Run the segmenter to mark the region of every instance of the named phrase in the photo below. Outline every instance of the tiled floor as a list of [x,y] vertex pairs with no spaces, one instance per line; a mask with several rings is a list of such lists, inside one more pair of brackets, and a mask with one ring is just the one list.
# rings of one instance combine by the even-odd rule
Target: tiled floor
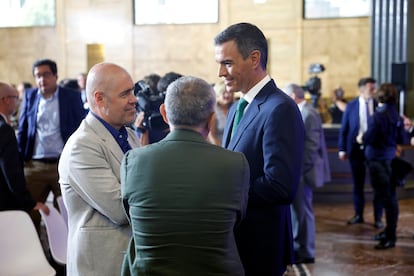
[[291,268],[287,275],[341,276],[356,275],[390,276],[395,275],[401,276],[408,275],[414,275],[414,198],[400,199],[399,203],[400,211],[397,233],[398,238],[396,247],[391,249],[383,250],[375,250],[374,246],[378,243],[370,238],[379,231],[372,226],[373,220],[372,209],[370,202],[366,207],[364,216],[366,221],[364,224],[346,225],[346,221],[353,215],[353,210],[352,203],[314,203],[314,209],[316,220],[316,260],[315,264],[309,264]]

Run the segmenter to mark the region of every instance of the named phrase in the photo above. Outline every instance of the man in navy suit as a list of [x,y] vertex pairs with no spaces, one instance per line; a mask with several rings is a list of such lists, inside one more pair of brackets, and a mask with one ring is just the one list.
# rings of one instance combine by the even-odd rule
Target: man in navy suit
[[304,145],[304,127],[300,112],[294,101],[278,88],[266,71],[268,52],[267,40],[259,28],[249,23],[240,23],[228,27],[215,37],[215,58],[219,66],[218,75],[224,78],[227,91],[234,92],[240,91],[242,95],[240,102],[247,102],[247,106],[236,130],[232,130],[238,104],[234,104],[229,112],[222,143],[225,148],[244,153],[250,166],[250,185],[248,205],[246,216],[239,227],[235,229],[236,241],[246,275],[282,275],[286,270],[287,265],[294,263],[294,256],[290,206],[296,193],[299,182]]
[[[354,216],[348,220],[348,224],[364,223],[364,208],[365,202],[364,191],[364,187],[366,172],[366,162],[363,145],[356,140],[358,136],[362,137],[362,134],[366,132],[368,125],[368,117],[372,115],[376,106],[376,102],[372,99],[376,86],[376,82],[374,78],[367,77],[359,80],[358,87],[360,95],[356,98],[349,102],[343,115],[338,143],[339,151],[339,158],[342,160],[349,160],[353,179],[353,186]],[[383,224],[381,220],[383,207],[374,190],[374,198],[373,202],[374,214],[374,226],[377,228],[382,228]]]
[[[69,137],[77,128],[84,117],[86,112],[84,109],[80,94],[78,91],[61,87],[57,85],[58,76],[56,63],[49,59],[36,60],[32,67],[32,72],[38,87],[26,91],[23,100],[17,136],[19,150],[23,157],[25,162],[25,175],[27,179],[27,187],[35,201],[41,202],[45,202],[51,190],[54,194],[55,206],[57,206],[56,198],[61,194],[58,179],[57,163],[64,145]],[[31,215],[36,227],[39,231],[40,220],[40,216],[38,212],[33,212]]]

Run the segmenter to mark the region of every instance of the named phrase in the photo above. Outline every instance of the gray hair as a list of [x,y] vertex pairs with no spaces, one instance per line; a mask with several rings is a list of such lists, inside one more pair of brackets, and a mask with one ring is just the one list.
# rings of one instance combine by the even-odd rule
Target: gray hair
[[199,78],[191,76],[185,76],[176,80],[169,85],[166,92],[165,105],[167,116],[170,123],[175,126],[189,126],[194,127],[202,125],[207,122],[211,114],[214,112],[216,99],[213,87],[205,81]]
[[305,93],[304,89],[300,86],[296,84],[292,83],[286,85],[284,89],[283,90],[286,94],[290,96],[294,95],[298,98],[300,99],[304,99],[305,95]]

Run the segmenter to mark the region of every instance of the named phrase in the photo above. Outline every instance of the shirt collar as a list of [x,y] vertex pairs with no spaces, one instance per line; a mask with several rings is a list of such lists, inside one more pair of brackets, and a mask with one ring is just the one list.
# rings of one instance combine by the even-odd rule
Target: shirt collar
[[300,111],[302,111],[304,106],[305,106],[306,102],[305,100],[297,104],[298,107]]
[[124,153],[131,148],[128,142],[128,133],[125,127],[126,126],[123,126],[118,130],[113,127],[108,123],[101,118],[96,114],[91,111],[91,114],[101,122],[104,126],[111,134],[120,147],[124,152]]
[[259,92],[271,79],[269,75],[267,74],[265,77],[249,90],[243,97],[249,104],[252,102],[255,97]]
[[118,135],[124,133],[123,130],[127,134],[125,127],[121,127],[121,129],[119,131],[112,126],[104,120],[98,116],[98,115],[91,111],[92,115],[94,115],[105,127],[114,137],[116,139],[118,139]]
[[371,102],[372,100],[372,98],[369,98],[367,101],[363,96],[359,96],[359,102],[362,103]]
[[43,95],[40,90],[40,89],[37,90],[37,94],[39,95],[46,100],[52,100],[56,98],[57,97],[58,97],[59,90],[59,86],[57,86],[57,88],[51,97],[47,99],[43,97]]

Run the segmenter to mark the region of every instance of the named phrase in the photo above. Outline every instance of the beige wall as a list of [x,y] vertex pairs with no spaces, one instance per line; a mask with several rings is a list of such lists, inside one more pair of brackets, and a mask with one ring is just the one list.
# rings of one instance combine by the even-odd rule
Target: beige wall
[[59,78],[74,77],[80,72],[88,69],[87,44],[101,43],[105,46],[105,59],[119,64],[129,69],[135,81],[152,72],[162,74],[171,71],[203,77],[210,82],[217,81],[217,66],[214,60],[213,38],[220,31],[230,24],[242,21],[254,23],[262,29],[269,40],[270,49],[269,70],[271,75],[282,88],[288,81],[304,84],[310,76],[307,72],[309,64],[319,62],[325,65],[326,71],[320,75],[322,82],[322,92],[325,97],[338,85],[342,85],[348,98],[355,95],[357,79],[370,74],[370,18],[337,19],[327,20],[302,20],[302,0],[269,0],[264,4],[254,4],[253,0],[220,0],[219,24],[137,26],[133,25],[132,1],[122,0],[66,0],[57,2],[57,24],[55,28],[46,27],[38,28],[14,28],[0,29],[0,80],[15,83],[24,80],[34,81],[31,74],[31,65],[35,59],[47,57],[58,61]]

